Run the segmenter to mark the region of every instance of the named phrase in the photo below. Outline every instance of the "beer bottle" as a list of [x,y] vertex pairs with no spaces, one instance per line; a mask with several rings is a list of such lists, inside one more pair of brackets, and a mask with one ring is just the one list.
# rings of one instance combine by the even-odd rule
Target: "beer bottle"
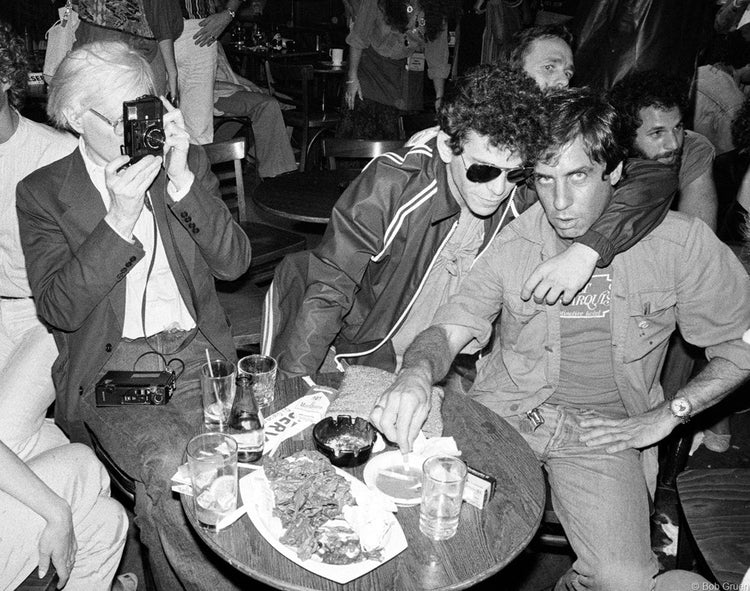
[[255,399],[251,380],[246,376],[240,375],[237,379],[237,388],[226,432],[236,440],[238,448],[238,462],[249,463],[258,461],[262,457],[264,441],[263,417]]

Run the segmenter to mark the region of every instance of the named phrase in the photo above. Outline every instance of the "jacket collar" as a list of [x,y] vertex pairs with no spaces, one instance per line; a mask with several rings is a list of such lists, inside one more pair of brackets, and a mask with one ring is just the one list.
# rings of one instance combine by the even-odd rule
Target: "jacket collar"
[[432,149],[433,153],[432,159],[430,163],[430,171],[432,178],[437,182],[437,193],[432,210],[431,223],[435,224],[452,217],[457,216],[460,212],[460,206],[453,195],[450,189],[447,178],[447,167],[441,158],[437,146],[437,138],[433,138],[425,144]]

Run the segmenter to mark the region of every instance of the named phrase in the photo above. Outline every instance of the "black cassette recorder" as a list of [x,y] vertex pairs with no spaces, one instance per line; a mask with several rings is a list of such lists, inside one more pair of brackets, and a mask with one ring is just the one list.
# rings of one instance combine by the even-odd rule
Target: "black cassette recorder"
[[149,372],[109,371],[97,383],[95,389],[96,406],[145,405],[164,405],[169,401],[175,388],[176,378],[174,372],[160,371]]

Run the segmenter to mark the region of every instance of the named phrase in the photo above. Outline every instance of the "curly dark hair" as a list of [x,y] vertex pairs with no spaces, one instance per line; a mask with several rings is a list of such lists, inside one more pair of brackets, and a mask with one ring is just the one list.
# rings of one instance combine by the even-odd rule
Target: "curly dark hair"
[[470,70],[452,89],[446,96],[437,117],[441,129],[450,136],[450,146],[455,155],[461,154],[469,132],[473,131],[480,135],[487,136],[492,146],[504,146],[513,151],[517,151],[525,158],[537,154],[545,144],[545,132],[546,124],[544,96],[534,81],[524,73],[506,64],[479,66]]
[[557,24],[549,24],[529,27],[518,32],[514,38],[514,43],[508,57],[510,64],[519,69],[523,69],[523,60],[530,50],[532,43],[538,39],[561,38],[573,51],[574,47],[574,39],[572,34],[565,26]]
[[742,153],[750,153],[750,96],[744,102],[734,119],[731,126],[731,133],[733,142],[736,149]]
[[652,107],[662,110],[668,110],[677,107],[683,116],[688,112],[689,104],[688,99],[689,81],[671,74],[654,70],[648,70],[637,72],[632,72],[615,84],[609,92],[609,100],[616,109],[619,116],[619,140],[629,155],[635,154],[634,144],[638,129],[643,122],[640,116],[641,109]]
[[20,107],[27,89],[29,68],[28,59],[23,40],[15,34],[10,25],[0,20],[0,80],[10,84],[8,95],[9,103],[16,108]]
[[606,165],[605,174],[609,174],[625,157],[624,151],[617,140],[617,112],[603,93],[589,87],[572,89],[560,89],[546,92],[549,142],[538,154],[538,160],[545,163],[555,163],[561,150],[578,137],[582,138],[586,153],[592,161]]
[[[420,4],[425,14],[425,40],[432,41],[438,36],[445,26],[445,21],[458,14],[461,0],[421,0]],[[408,25],[409,16],[407,12],[407,5],[413,5],[409,0],[378,0],[381,9],[385,16],[386,23],[394,29],[400,32],[405,32]]]

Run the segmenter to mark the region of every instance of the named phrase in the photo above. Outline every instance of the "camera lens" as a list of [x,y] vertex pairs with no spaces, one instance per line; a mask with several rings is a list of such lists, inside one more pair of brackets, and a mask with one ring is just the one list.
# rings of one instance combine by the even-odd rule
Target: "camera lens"
[[151,149],[156,150],[160,149],[163,145],[165,141],[165,136],[163,130],[160,128],[152,128],[147,131],[144,135],[144,143],[147,147]]

